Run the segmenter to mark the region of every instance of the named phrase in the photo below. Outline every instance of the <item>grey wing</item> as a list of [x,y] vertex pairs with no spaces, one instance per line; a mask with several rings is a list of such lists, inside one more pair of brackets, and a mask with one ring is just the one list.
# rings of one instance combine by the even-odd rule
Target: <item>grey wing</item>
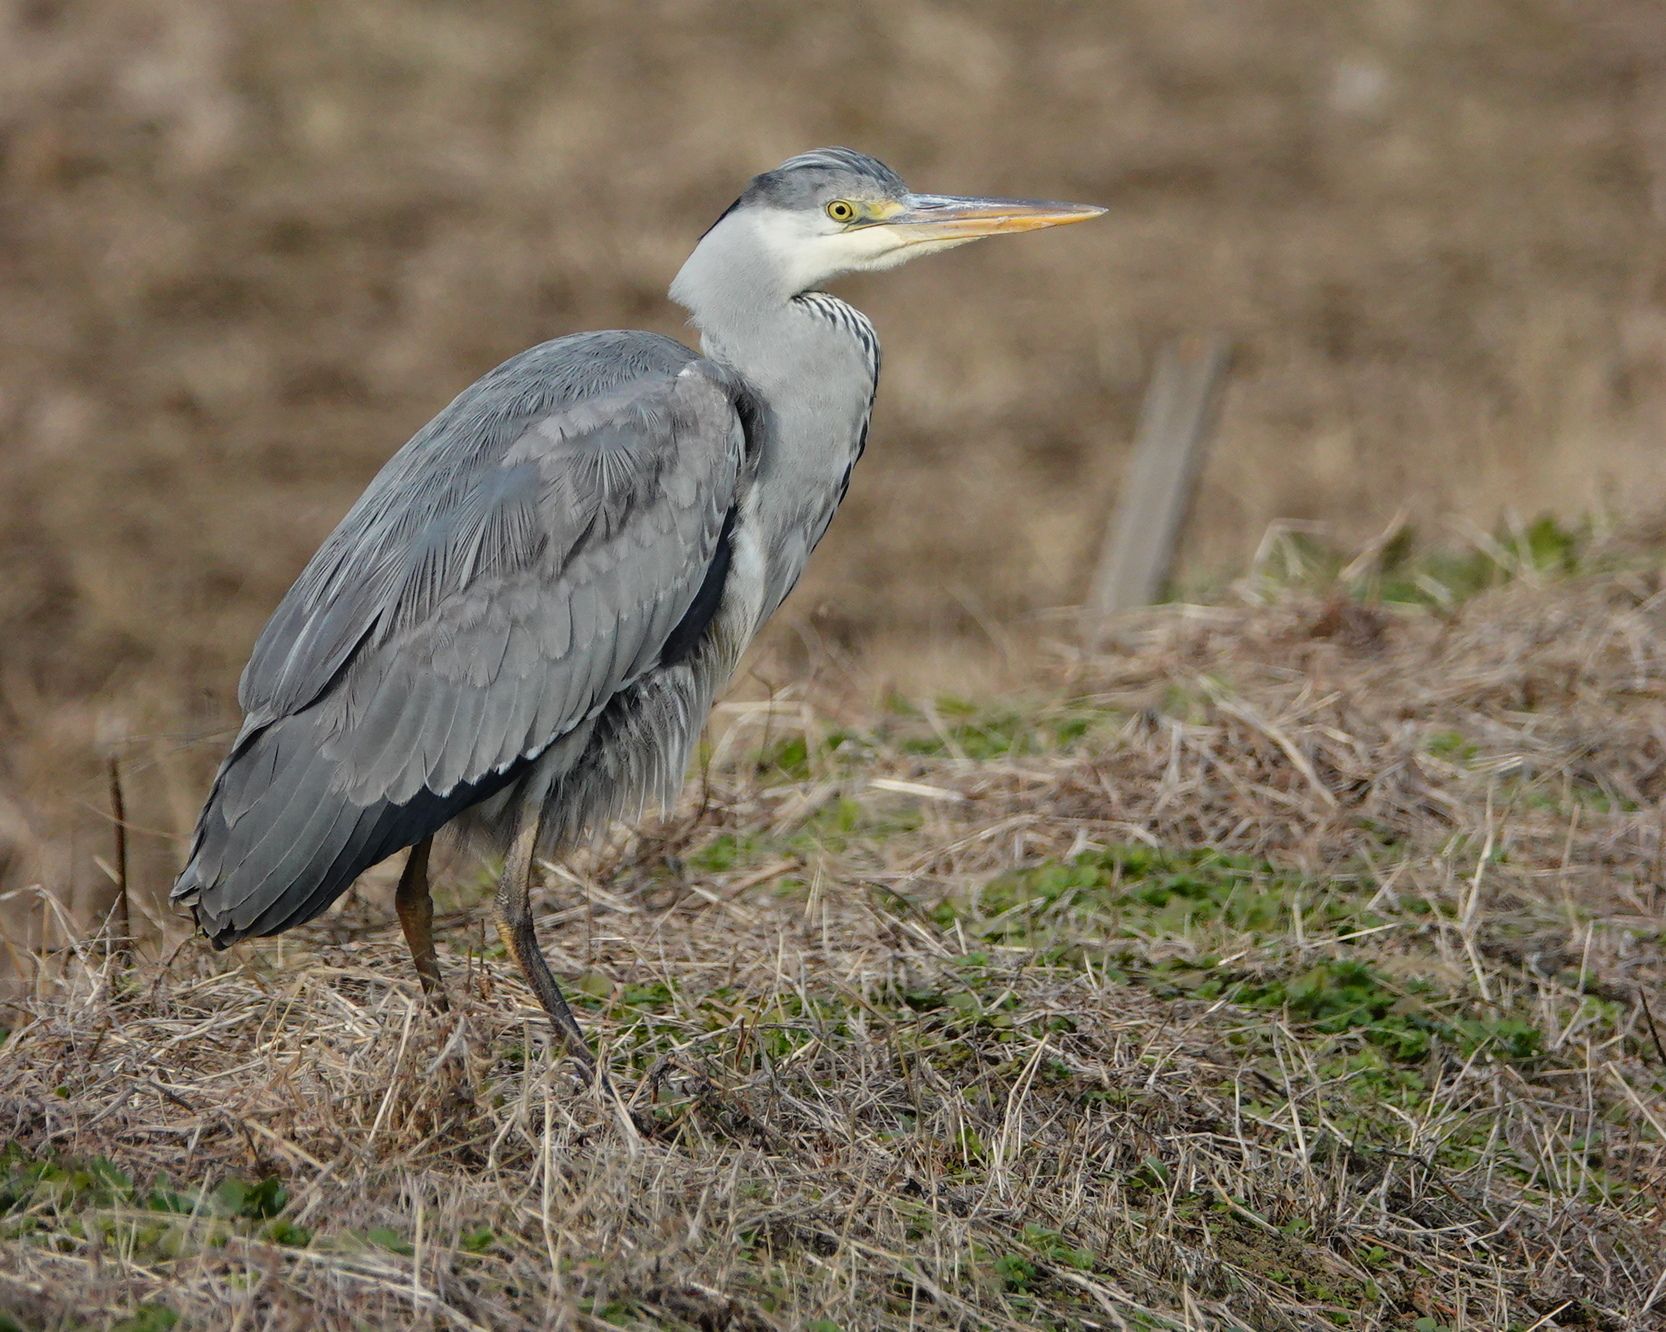
[[543,750],[602,708],[617,691],[654,665],[694,604],[732,507],[746,447],[736,390],[718,368],[658,339],[602,389],[551,404],[531,394],[502,411],[506,387],[484,381],[396,455],[310,564],[263,632],[240,686],[245,726],[217,778],[173,898],[190,904],[215,943],[283,929],[322,911],[366,866],[432,833],[456,814],[514,781]]

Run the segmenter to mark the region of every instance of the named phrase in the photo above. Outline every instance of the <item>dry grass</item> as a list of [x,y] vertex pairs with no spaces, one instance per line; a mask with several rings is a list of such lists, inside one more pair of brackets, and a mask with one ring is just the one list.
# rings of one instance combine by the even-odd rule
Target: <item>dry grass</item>
[[442,904],[455,1018],[424,1015],[379,880],[306,933],[218,957],[195,944],[121,971],[88,947],[60,982],[42,982],[0,1053],[0,1301],[23,1326],[195,1326],[734,1327],[1646,1329],[1666,1315],[1666,1054],[1647,1017],[1666,1027],[1660,794],[1666,787],[1666,603],[1656,554],[1602,548],[1554,580],[1517,560],[1510,584],[1435,612],[1245,584],[1229,606],[1154,610],[1101,658],[1068,658],[1019,702],[907,706],[838,727],[801,704],[746,711],[681,819],[553,878],[541,937],[654,1131],[640,1138],[549,1058],[550,1039],[512,968],[484,940],[471,889]]

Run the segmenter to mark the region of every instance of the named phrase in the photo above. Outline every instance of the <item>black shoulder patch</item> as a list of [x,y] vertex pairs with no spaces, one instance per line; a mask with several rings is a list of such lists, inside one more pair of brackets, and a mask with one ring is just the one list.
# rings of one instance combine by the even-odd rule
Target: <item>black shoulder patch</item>
[[660,663],[664,666],[675,665],[687,657],[697,645],[720,605],[731,564],[733,535],[739,505],[732,505],[725,516],[716,549],[700,586],[688,609],[668,636],[660,654]]

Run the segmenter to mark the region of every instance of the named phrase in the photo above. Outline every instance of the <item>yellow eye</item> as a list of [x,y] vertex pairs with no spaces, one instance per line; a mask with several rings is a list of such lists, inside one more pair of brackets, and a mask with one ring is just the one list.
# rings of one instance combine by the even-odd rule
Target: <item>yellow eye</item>
[[831,219],[840,223],[848,223],[856,218],[856,208],[852,203],[841,199],[832,201],[826,205],[826,212]]

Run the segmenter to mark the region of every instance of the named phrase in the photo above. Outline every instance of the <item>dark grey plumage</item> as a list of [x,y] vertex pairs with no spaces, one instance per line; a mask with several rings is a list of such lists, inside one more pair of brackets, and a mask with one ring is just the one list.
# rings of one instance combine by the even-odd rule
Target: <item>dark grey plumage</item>
[[529,901],[534,862],[676,793],[695,737],[747,644],[791,590],[837,509],[866,441],[881,357],[871,323],[818,285],[844,272],[881,269],[985,235],[1077,220],[1099,211],[1068,205],[910,194],[889,167],[847,149],[816,149],[757,177],[702,238],[670,289],[701,333],[701,354],[651,333],[607,332],[560,338],[517,356],[474,383],[393,456],[310,562],[262,632],[239,686],[245,724],[213,783],[174,893],[218,946],[316,917],[370,864],[412,846],[394,901],[425,991],[444,1005],[426,874],[430,839],[448,826],[504,860],[495,907],[500,934],[576,1057],[589,1060],[581,1035],[536,944]]
[[834,195],[851,194],[870,199],[901,201],[908,197],[908,189],[899,175],[881,161],[847,148],[834,147],[811,150],[788,159],[776,169],[756,175],[736,202],[736,208],[758,205],[787,209],[811,206]]
[[[738,380],[669,339],[638,333],[601,333],[557,340],[523,353],[471,386],[392,458],[315,556],[262,632],[238,691],[247,720],[216,781],[175,891],[218,945],[283,929],[317,915],[367,866],[433,833],[457,814],[514,784],[533,761],[658,663],[705,581],[733,501],[745,445]],[[697,636],[701,626],[682,624],[681,637]]]

